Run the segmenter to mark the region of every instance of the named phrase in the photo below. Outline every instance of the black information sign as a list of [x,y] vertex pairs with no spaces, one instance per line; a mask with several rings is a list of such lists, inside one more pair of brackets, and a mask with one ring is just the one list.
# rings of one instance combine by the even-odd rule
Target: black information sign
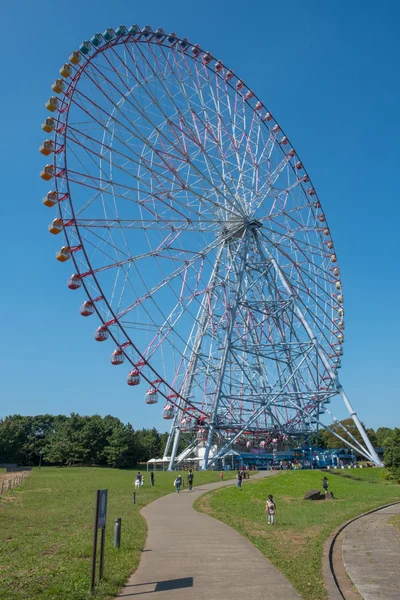
[[106,525],[107,508],[107,504],[108,490],[106,489],[101,489],[103,490],[99,490],[99,510],[98,517],[97,526],[99,529],[105,527]]

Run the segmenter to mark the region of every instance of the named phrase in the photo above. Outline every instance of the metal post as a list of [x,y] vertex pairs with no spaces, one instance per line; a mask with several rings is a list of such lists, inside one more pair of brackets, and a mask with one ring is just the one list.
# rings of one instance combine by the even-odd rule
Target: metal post
[[100,553],[100,557],[99,576],[99,580],[101,580],[103,576],[104,566],[104,559],[105,539],[105,526],[101,528],[101,534]]
[[94,528],[93,539],[92,554],[91,575],[90,592],[93,593],[95,585],[96,560],[97,552],[97,546],[98,530],[97,526],[98,524],[99,508],[100,490],[97,490],[96,495],[96,504],[95,513]]
[[132,504],[136,504],[136,493],[134,490],[132,498]]
[[121,518],[117,518],[115,519],[114,530],[114,548],[120,548],[121,536]]

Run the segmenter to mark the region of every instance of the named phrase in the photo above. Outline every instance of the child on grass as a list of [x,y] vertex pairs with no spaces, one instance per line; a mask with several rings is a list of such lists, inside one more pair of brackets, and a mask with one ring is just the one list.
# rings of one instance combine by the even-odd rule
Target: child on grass
[[274,518],[276,510],[276,505],[272,495],[270,494],[268,497],[266,504],[266,511],[268,515],[268,524],[274,525]]

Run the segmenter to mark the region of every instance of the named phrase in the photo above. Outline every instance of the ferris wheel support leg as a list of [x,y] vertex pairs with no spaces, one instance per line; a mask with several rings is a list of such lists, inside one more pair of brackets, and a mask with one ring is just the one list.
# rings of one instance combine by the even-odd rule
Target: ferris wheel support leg
[[334,373],[321,346],[313,333],[301,309],[297,304],[297,300],[293,291],[284,274],[275,260],[267,250],[270,259],[280,279],[287,291],[292,296],[294,303],[294,307],[297,315],[314,345],[318,355],[330,376],[338,392],[341,396],[368,450],[371,460],[378,466],[383,466],[363,427],[339,381],[336,373]]
[[[199,324],[194,340],[191,355],[189,359],[189,369],[181,391],[181,398],[174,422],[170,434],[172,440],[173,430],[175,430],[175,436],[168,470],[173,470],[178,448],[179,441],[180,437],[179,420],[182,414],[184,404],[182,398],[188,398],[191,392],[195,371],[202,342],[205,330],[207,326],[208,318],[207,299],[203,298],[196,320]],[[208,289],[213,290],[220,268],[223,245],[221,244],[217,254],[216,261],[208,283]],[[212,291],[208,300],[211,304]]]
[[174,470],[174,464],[177,453],[179,441],[180,439],[180,429],[176,427],[175,432],[174,440],[173,444],[170,460],[168,468],[168,472]]
[[235,292],[236,296],[235,303],[231,308],[229,326],[227,330],[224,348],[219,367],[219,373],[217,385],[215,393],[215,399],[210,426],[204,457],[204,463],[203,468],[204,470],[208,469],[209,464],[208,463],[209,455],[212,444],[222,388],[228,357],[231,350],[231,339],[238,308],[238,299],[240,292],[246,266],[247,257],[249,246],[249,242],[247,238],[242,256],[242,263],[238,274],[237,275],[237,284]]
[[174,420],[172,423],[171,427],[167,440],[164,451],[164,458],[167,457],[169,452],[173,436],[176,424],[176,416]]
[[[209,467],[211,464],[215,463],[217,459],[222,457],[227,449],[231,447],[244,431],[249,428],[266,409],[268,404],[264,402],[253,415],[250,416],[246,423],[243,424],[240,429],[228,443],[221,449],[214,455],[210,461],[207,466]],[[302,361],[297,365],[295,370],[290,374],[284,385],[285,388],[291,381],[295,377],[296,373],[300,368],[306,357],[303,357]],[[278,390],[272,391],[270,400],[269,401],[269,405],[280,396],[283,390],[283,386]]]
[[365,443],[370,455],[373,462],[378,466],[383,466],[383,465],[370,441],[366,432],[362,424],[352,406],[347,396],[338,380],[336,386],[356,426]]
[[212,441],[214,433],[214,427],[213,423],[210,427],[205,450],[204,459],[202,470],[207,470],[209,465],[208,466],[209,460],[209,454],[211,449]]

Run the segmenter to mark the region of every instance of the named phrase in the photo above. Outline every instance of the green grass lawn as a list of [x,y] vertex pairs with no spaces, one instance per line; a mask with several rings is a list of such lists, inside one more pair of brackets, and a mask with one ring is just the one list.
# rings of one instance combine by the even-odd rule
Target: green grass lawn
[[[197,509],[207,513],[233,527],[246,537],[282,571],[305,600],[326,600],[327,596],[323,583],[321,563],[323,544],[335,528],[345,521],[372,508],[400,500],[400,485],[377,482],[371,486],[367,477],[365,482],[328,474],[329,490],[333,492],[336,499],[332,501],[321,501],[317,502],[302,500],[306,490],[322,488],[322,479],[324,474],[318,471],[288,471],[244,487],[242,492],[230,487],[213,492],[199,498],[195,505]],[[265,510],[265,502],[268,494],[273,494],[277,506],[275,527],[268,526]],[[365,469],[369,473],[373,473],[372,477],[378,477],[377,469]],[[360,469],[357,473],[365,471]]]
[[372,483],[383,483],[392,484],[395,482],[385,479],[386,469],[378,467],[373,468],[341,469],[334,470],[330,470],[329,473],[333,475],[338,475],[342,477],[354,479]]
[[[95,468],[43,468],[34,472],[20,487],[0,496],[0,599],[18,599],[55,598],[59,600],[78,600],[88,597],[90,574],[95,495],[96,489],[108,488],[108,506],[104,580],[96,589],[95,597],[106,599],[114,597],[129,575],[138,566],[146,535],[146,523],[139,513],[140,508],[153,500],[174,490],[173,484],[176,473],[155,472],[155,487],[151,489],[149,474],[145,472],[145,486],[137,491],[137,505],[132,504],[133,483],[136,471],[129,471]],[[116,517],[122,517],[122,541],[120,550],[113,549],[113,524]],[[196,472],[194,483],[198,485],[219,480],[219,472]],[[226,479],[235,474],[226,472]]]

